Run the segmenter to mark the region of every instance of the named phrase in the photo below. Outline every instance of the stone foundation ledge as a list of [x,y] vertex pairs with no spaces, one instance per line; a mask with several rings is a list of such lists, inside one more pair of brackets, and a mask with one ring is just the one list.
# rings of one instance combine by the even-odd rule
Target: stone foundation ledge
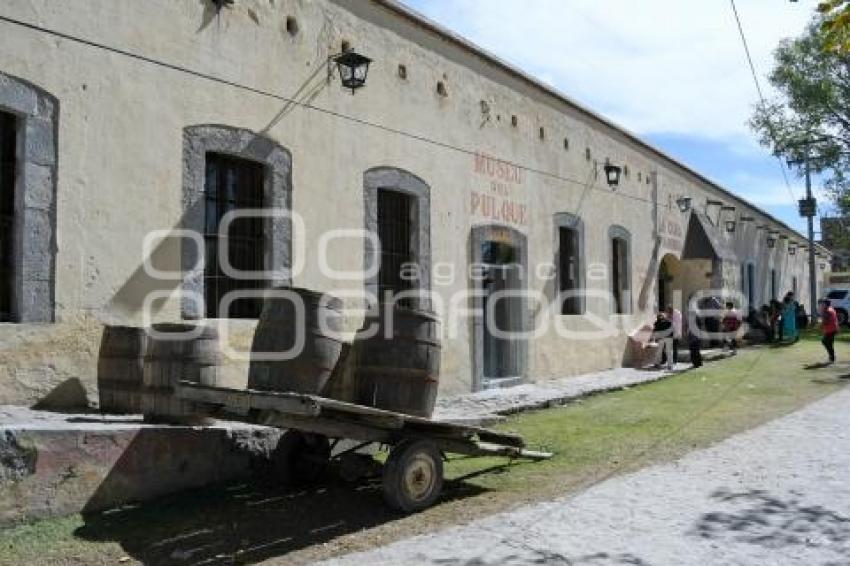
[[[558,406],[592,395],[653,382],[687,371],[692,365],[681,360],[690,358],[685,348],[684,353],[680,351],[679,362],[672,371],[628,368],[624,367],[569,377],[532,382],[505,388],[497,388],[471,393],[438,398],[433,418],[442,421],[481,426],[491,426],[505,420],[506,416],[522,412]],[[731,357],[733,353],[719,349],[702,351],[705,364]]]
[[0,406],[0,525],[83,512],[99,511],[130,503],[148,500],[184,490],[248,477],[265,466],[282,433],[279,429],[219,421],[210,427],[173,426],[144,424],[139,416],[103,416],[96,414],[64,414],[33,410],[16,406]]

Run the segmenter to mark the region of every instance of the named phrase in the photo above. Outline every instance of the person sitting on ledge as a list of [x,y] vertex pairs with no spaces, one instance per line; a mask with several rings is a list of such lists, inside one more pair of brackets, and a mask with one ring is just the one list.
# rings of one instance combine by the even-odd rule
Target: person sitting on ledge
[[652,368],[659,369],[665,364],[668,369],[672,369],[673,365],[673,354],[672,350],[673,344],[673,326],[672,321],[667,318],[664,313],[658,313],[656,320],[653,326],[653,341],[659,344],[658,355],[656,362]]

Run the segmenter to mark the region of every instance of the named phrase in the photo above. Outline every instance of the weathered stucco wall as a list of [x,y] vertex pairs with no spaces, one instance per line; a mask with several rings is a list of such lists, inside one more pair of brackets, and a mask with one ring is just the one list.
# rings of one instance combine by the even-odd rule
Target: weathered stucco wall
[[[584,219],[587,264],[600,274],[610,262],[609,226],[619,224],[631,233],[633,314],[611,317],[620,335],[586,342],[567,341],[551,331],[529,343],[527,377],[542,379],[620,365],[626,333],[651,318],[657,265],[665,251],[680,253],[688,217],[674,205],[680,195],[692,196],[695,210],[705,211],[705,200],[730,198],[602,122],[369,0],[241,0],[217,14],[211,2],[104,0],[6,0],[0,14],[273,94],[269,96],[5,22],[0,22],[0,72],[35,84],[59,100],[55,321],[54,325],[0,324],[0,403],[32,403],[66,380],[79,380],[91,398],[100,325],[107,322],[140,323],[145,296],[151,291],[176,291],[182,283],[152,279],[143,270],[143,241],[147,232],[183,226],[184,130],[189,127],[213,123],[253,131],[277,143],[291,155],[291,206],[303,219],[304,233],[293,232],[294,284],[339,293],[363,288],[363,280],[345,281],[323,275],[318,262],[320,235],[334,228],[361,229],[364,225],[364,172],[379,166],[408,171],[430,186],[431,288],[449,304],[456,293],[467,291],[471,228],[481,224],[505,224],[527,235],[531,289],[552,296],[554,280],[533,277],[555,259],[554,214],[568,211]],[[734,234],[717,231],[742,258],[755,258],[762,278],[774,266],[781,274],[780,290],[788,289],[795,274],[803,300],[808,289],[802,253],[790,258],[783,248],[768,254],[755,226],[744,226]],[[474,385],[469,316],[443,322],[457,325],[456,337],[444,343],[442,392],[466,391]],[[366,88],[353,96],[328,75],[327,57],[342,50],[343,40],[374,59]],[[364,264],[362,239],[334,240],[327,259],[337,270],[356,271]],[[180,270],[180,243],[173,239],[156,245],[151,260],[161,269]],[[607,160],[628,167],[616,193],[607,188],[601,168]],[[156,305],[157,320],[179,319],[179,300]],[[483,166],[476,153],[523,165],[523,169]],[[573,331],[594,328],[585,317],[571,316],[559,320]],[[610,282],[604,276],[587,276],[587,288],[606,291]],[[236,323],[238,343],[247,344],[253,325]],[[437,265],[454,266],[455,278],[437,277]],[[228,381],[238,384],[243,366],[231,365]],[[757,211],[732,203],[761,222],[769,222]],[[658,225],[662,243],[659,249],[653,230]],[[355,329],[360,321],[352,315],[348,329]]]

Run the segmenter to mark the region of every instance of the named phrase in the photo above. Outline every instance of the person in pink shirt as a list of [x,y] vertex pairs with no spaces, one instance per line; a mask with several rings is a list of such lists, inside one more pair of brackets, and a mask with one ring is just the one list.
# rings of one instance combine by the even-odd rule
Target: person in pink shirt
[[834,364],[836,360],[834,348],[835,337],[839,330],[838,320],[836,311],[832,307],[829,299],[821,299],[819,303],[822,325],[822,343],[827,351],[829,358],[827,364]]

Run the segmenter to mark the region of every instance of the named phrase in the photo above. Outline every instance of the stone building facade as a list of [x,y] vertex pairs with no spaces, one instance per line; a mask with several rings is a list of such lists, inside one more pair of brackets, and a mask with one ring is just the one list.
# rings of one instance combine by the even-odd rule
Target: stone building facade
[[[418,277],[403,279],[420,307],[436,309],[443,317],[442,392],[459,392],[582,373],[623,364],[628,333],[651,319],[659,304],[688,300],[697,290],[740,291],[758,305],[793,289],[807,302],[807,273],[802,236],[769,215],[615,125],[402,6],[388,0],[237,0],[233,2],[154,0],[6,0],[0,7],[0,135],[5,136],[2,163],[3,266],[0,335],[0,403],[34,403],[62,389],[94,400],[97,350],[104,325],[212,318],[228,329],[234,350],[246,349],[255,324],[256,306],[246,299],[234,318],[192,298],[219,298],[225,291],[289,284],[336,293],[352,308],[347,327],[356,330],[362,291],[379,291],[400,282],[370,269],[376,241],[362,233],[403,234],[397,242],[381,241],[381,258],[415,264]],[[214,227],[227,207],[277,210],[245,224],[243,233],[229,242],[243,247],[242,277],[210,271],[199,260],[197,233],[208,252],[221,246]],[[373,59],[365,88],[353,93],[341,87],[331,57],[350,48]],[[524,340],[493,337],[477,314],[500,289],[529,295],[494,308],[495,316],[513,329],[538,329]],[[244,364],[234,360],[227,370],[228,383],[244,386]],[[549,311],[547,304],[563,290],[588,292]],[[621,166],[621,179],[615,190],[606,183],[605,164]],[[232,178],[246,188],[235,196],[229,192]],[[266,274],[243,275],[260,267]]]

